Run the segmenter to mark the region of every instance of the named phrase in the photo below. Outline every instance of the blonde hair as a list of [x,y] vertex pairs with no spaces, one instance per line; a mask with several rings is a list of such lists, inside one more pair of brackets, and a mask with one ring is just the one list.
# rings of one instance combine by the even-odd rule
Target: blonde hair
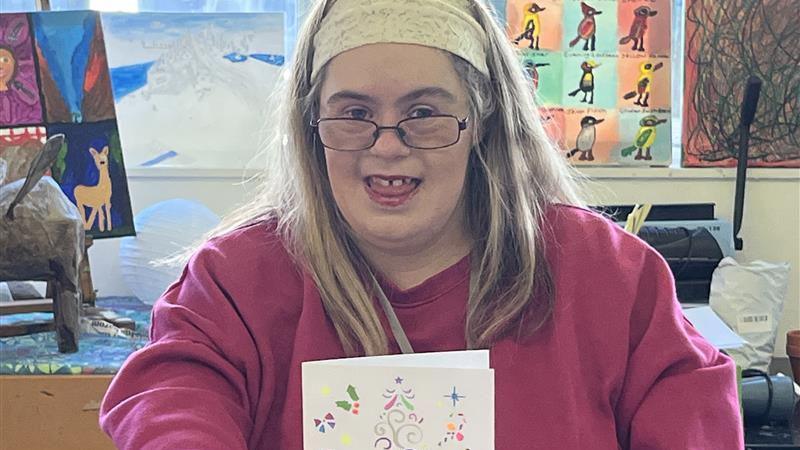
[[[540,123],[531,89],[515,51],[485,5],[474,0],[469,11],[485,31],[490,79],[459,57],[451,56],[469,94],[474,137],[465,190],[466,222],[475,240],[472,252],[476,288],[468,303],[465,336],[468,348],[483,348],[515,332],[524,336],[539,328],[551,313],[554,296],[548,266],[543,256],[541,231],[544,210],[553,203],[581,204],[572,171],[549,141]],[[376,355],[388,352],[387,337],[373,302],[373,293],[364,277],[369,269],[334,201],[327,175],[323,149],[319,148],[309,121],[316,115],[324,72],[312,84],[313,38],[332,0],[317,2],[311,9],[297,40],[295,61],[284,85],[276,129],[268,148],[269,161],[260,192],[252,201],[228,216],[211,235],[219,235],[245,225],[264,220],[275,220],[288,248],[315,281],[326,310],[348,355]]]

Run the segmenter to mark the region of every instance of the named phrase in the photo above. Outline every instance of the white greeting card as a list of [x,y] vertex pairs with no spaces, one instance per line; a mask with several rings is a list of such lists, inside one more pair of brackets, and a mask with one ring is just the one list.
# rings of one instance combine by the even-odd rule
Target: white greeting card
[[302,363],[304,448],[308,450],[391,449],[415,450],[432,449],[494,449],[494,372],[489,367],[489,352],[485,350],[471,351],[413,354],[331,360]]

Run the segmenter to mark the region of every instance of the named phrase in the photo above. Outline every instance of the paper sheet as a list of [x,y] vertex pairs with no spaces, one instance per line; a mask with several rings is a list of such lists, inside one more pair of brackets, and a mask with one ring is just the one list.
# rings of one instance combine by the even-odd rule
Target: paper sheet
[[737,348],[745,344],[744,340],[730,329],[714,312],[710,306],[698,306],[700,307],[687,308],[683,310],[684,315],[694,326],[699,331],[702,336],[719,349]]

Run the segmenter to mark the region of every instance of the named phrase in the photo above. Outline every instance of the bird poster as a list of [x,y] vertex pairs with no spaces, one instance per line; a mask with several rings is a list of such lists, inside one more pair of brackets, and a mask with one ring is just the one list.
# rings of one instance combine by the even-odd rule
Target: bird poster
[[65,140],[50,174],[82,214],[87,235],[97,238],[128,236],[135,234],[126,174],[119,137],[102,32],[98,13],[90,11],[67,11],[61,12],[16,13],[0,14],[0,159],[17,174],[24,173],[47,137],[63,133]]
[[267,101],[275,89],[285,60],[284,35],[284,18],[282,13],[101,13],[117,112],[127,160],[137,167],[159,167],[217,169],[242,169],[262,146],[264,124],[269,122]]
[[308,450],[329,449],[472,449],[493,450],[495,446],[494,371],[489,368],[489,350],[409,354],[330,360],[302,363],[303,448]]
[[522,63],[536,96],[544,129],[566,158],[575,164],[610,165],[668,166],[672,159],[671,128],[671,0],[508,0],[504,2],[493,0],[498,17],[504,20],[508,37],[519,49]]
[[763,82],[749,141],[748,165],[754,167],[800,167],[800,85],[798,66],[800,62],[800,47],[796,44],[800,38],[796,0],[687,0],[686,5],[686,30],[684,99],[682,137],[684,167],[733,167],[737,165],[740,114],[745,85],[750,75],[757,75]]

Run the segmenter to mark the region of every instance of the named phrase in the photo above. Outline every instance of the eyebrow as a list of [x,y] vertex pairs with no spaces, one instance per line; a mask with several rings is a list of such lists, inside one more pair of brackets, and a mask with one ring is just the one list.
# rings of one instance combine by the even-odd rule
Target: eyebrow
[[326,104],[331,105],[341,101],[350,100],[354,100],[361,101],[367,103],[374,103],[374,100],[370,96],[363,94],[358,93],[354,91],[345,90],[337,92],[332,95],[327,99]]
[[444,88],[438,87],[427,87],[415,90],[399,98],[397,103],[407,103],[423,97],[438,97],[443,100],[453,103],[456,102],[456,96]]
[[[444,88],[438,87],[424,87],[413,91],[400,97],[396,102],[396,104],[408,103],[423,97],[437,97],[450,103],[456,103],[456,96]],[[344,100],[352,100],[361,101],[367,103],[377,103],[373,97],[350,90],[344,90],[335,93],[327,99],[326,104],[331,105]]]

